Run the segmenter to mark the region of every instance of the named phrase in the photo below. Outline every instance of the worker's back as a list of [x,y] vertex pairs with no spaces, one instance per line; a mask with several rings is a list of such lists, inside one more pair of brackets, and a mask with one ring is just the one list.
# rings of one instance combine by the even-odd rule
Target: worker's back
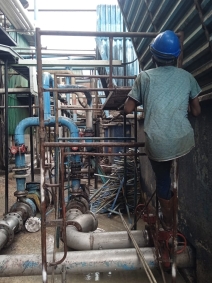
[[194,139],[193,130],[187,118],[187,115],[189,98],[194,99],[201,90],[192,75],[186,71],[172,66],[166,66],[164,67],[159,67],[143,72],[138,76],[137,80],[138,84],[140,79],[140,100],[143,103],[145,115],[144,129],[146,136],[146,149],[149,157],[155,160],[162,161],[176,158],[189,152],[194,145]]

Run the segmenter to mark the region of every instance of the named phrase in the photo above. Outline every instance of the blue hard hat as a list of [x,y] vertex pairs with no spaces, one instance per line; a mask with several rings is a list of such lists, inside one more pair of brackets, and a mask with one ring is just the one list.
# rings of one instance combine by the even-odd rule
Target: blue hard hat
[[177,36],[174,32],[170,30],[166,30],[158,35],[153,41],[150,45],[150,50],[154,57],[164,60],[172,60],[180,55],[181,50],[180,46],[180,42]]

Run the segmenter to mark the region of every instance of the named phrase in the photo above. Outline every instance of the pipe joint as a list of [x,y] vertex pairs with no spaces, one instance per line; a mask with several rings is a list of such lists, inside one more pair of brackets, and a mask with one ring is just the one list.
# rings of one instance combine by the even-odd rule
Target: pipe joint
[[70,192],[71,196],[75,197],[80,196],[84,197],[89,203],[89,199],[90,193],[89,189],[85,184],[81,184],[79,188],[78,189],[72,188],[71,187]]
[[14,174],[15,172],[14,176],[16,179],[20,179],[25,178],[30,175],[27,173],[27,171],[29,168],[25,166],[21,167],[17,167],[13,168]]
[[82,214],[75,217],[74,219],[70,220],[72,217],[70,213],[67,217],[67,224],[68,226],[71,225],[75,227],[76,227],[79,232],[90,232],[96,230],[98,226],[98,221],[96,217],[92,212],[89,211],[85,213],[87,214]]
[[15,212],[11,212],[13,213],[8,213],[4,218],[3,220],[7,222],[8,223],[10,227],[14,227],[13,231],[15,232],[13,233],[16,233],[22,230],[23,226],[23,220],[20,214]]
[[32,200],[31,200],[27,198],[20,198],[19,201],[18,201],[14,204],[13,205],[10,210],[10,213],[15,212],[19,213],[24,221],[30,217],[34,216],[36,213],[36,207]]
[[72,196],[71,200],[69,202],[66,207],[66,211],[70,210],[71,209],[75,209],[80,210],[83,214],[87,212],[89,209],[89,203],[87,199],[80,195],[74,195],[76,196]]

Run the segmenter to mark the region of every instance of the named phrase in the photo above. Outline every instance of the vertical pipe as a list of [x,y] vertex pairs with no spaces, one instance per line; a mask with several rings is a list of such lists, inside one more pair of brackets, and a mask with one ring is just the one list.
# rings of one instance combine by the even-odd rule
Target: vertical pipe
[[[173,187],[174,199],[173,218],[173,240],[172,259],[172,283],[176,283],[176,277],[177,267],[176,263],[177,249],[177,234],[178,214],[178,161],[176,158],[173,162],[174,168]],[[178,59],[178,63],[177,61],[178,68],[182,68],[183,62],[183,50],[184,32],[183,31],[179,32],[180,36],[179,37],[181,49],[180,57],[179,55]]]
[[110,50],[109,48],[110,56],[109,60],[110,64],[110,68],[109,79],[109,88],[113,86],[112,79],[113,67],[112,63],[113,57],[113,37],[109,37],[109,42]]
[[39,26],[37,25],[38,17],[38,9],[37,0],[34,0],[34,17],[35,27]]
[[8,212],[8,165],[9,167],[8,160],[8,139],[8,62],[6,59],[5,64],[5,69],[4,67],[5,73],[5,118],[4,116],[5,124],[5,214],[9,213]]
[[[135,166],[134,173],[134,212],[137,205],[137,156],[135,156],[134,159]],[[134,138],[135,138],[134,142],[137,142],[137,108],[135,108],[134,113]],[[134,216],[134,222],[135,224],[134,229],[136,230],[137,228],[136,213]],[[135,153],[137,153],[137,147],[135,147]]]
[[[95,156],[95,173],[98,174],[98,158],[99,157]],[[98,188],[98,175],[95,175],[95,190],[99,189]],[[95,124],[95,136],[97,136],[97,121]],[[95,152],[98,152],[98,148],[96,146],[95,148]]]
[[[126,39],[124,36],[123,41],[123,63],[126,63]],[[123,23],[123,32],[126,32],[126,26],[124,22]],[[124,76],[126,76],[126,64],[124,64]],[[126,80],[126,78],[124,78],[124,86],[125,86],[127,85]]]
[[[76,93],[72,93],[72,105],[74,106],[75,105],[76,107]],[[73,110],[73,121],[76,122],[77,122],[77,110]]]
[[[127,189],[126,185],[127,181],[127,158],[125,154],[124,159],[124,187],[123,185],[124,189],[124,190],[125,197],[124,195],[125,199],[127,195]],[[126,142],[126,138],[125,140],[126,134],[126,114],[124,114],[124,119],[123,130],[124,142]],[[124,153],[126,153],[126,147],[124,147]]]
[[177,248],[177,232],[178,214],[177,215],[178,207],[178,161],[176,158],[173,162],[174,168],[173,187],[174,198],[173,217],[173,241],[172,260],[172,283],[176,283],[176,272],[177,268],[176,264]]
[[[54,135],[55,142],[58,142],[59,134],[58,112],[58,92],[54,92],[54,106],[55,124],[55,137]],[[58,184],[59,182],[59,148],[57,147],[55,147],[55,157],[54,155],[55,161],[55,183]],[[55,219],[58,219],[59,217],[59,197],[58,188],[55,188]],[[55,241],[56,247],[59,248],[59,239],[60,227],[56,227],[55,231],[56,236]],[[54,81],[56,85],[57,80],[56,73],[54,76]]]
[[[33,139],[33,133],[32,129],[34,128],[30,127],[30,151],[31,167],[31,181],[34,182],[34,157],[33,159],[34,155]],[[29,96],[29,116],[31,117],[33,116],[32,111],[32,95],[30,91]]]
[[47,283],[47,268],[46,247],[46,212],[45,193],[44,189],[45,177],[45,148],[43,144],[45,140],[45,135],[44,114],[43,92],[42,83],[42,65],[41,46],[41,42],[40,29],[36,27],[36,42],[37,64],[37,68],[38,78],[37,76],[38,84],[38,93],[39,107],[40,137],[40,148],[41,164],[40,168],[41,184],[41,236],[42,258],[42,275],[43,283]]

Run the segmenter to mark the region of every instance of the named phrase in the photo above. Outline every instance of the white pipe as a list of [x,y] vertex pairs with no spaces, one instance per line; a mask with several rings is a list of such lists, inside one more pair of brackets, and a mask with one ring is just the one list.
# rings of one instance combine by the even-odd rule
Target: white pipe
[[34,30],[34,26],[33,25],[30,21],[27,14],[26,13],[26,12],[21,4],[19,0],[12,0],[12,1],[19,10],[21,13],[23,17],[27,23],[30,29]]
[[[143,267],[138,257],[135,249],[125,249],[121,250],[110,250],[88,251],[81,251],[73,252],[75,251],[68,252],[65,260],[54,268],[54,274],[61,274],[64,266],[66,266],[66,270],[67,274],[79,274],[99,271],[100,272],[135,270],[143,270]],[[1,268],[0,277],[41,275],[42,265],[41,254],[33,254],[29,255],[25,254],[26,255],[0,255],[0,266]],[[192,251],[188,246],[183,253],[177,255],[177,264],[178,268],[194,267],[194,256]],[[159,268],[158,266],[154,248],[142,248],[141,251],[147,263],[151,269]],[[55,258],[56,262],[63,257],[63,253],[56,253]],[[47,263],[52,262],[52,255],[48,254],[47,257]],[[52,267],[48,265],[47,271],[48,275],[52,273]]]
[[[86,128],[90,128],[93,129],[93,114],[92,110],[87,110],[86,113]],[[87,105],[86,109],[87,108],[88,109],[92,107],[91,105],[91,107]]]
[[[134,247],[132,242],[128,236],[128,234],[126,231],[106,232],[96,233],[98,232],[93,232],[85,233],[77,231],[75,227],[71,226],[67,226],[66,230],[67,242],[67,246],[75,250],[94,250],[105,249],[103,250],[110,249],[121,249],[130,248]],[[144,247],[148,245],[147,241],[144,237],[143,231],[132,231],[133,236],[140,247]]]
[[10,10],[13,9],[13,11],[15,14],[15,16],[17,20],[22,26],[24,30],[28,30],[29,28],[29,27],[26,21],[23,16],[17,9],[17,8],[13,2],[11,2],[11,0],[8,2],[8,6]]
[[8,16],[8,19],[16,29],[25,29],[25,26],[22,24],[17,16],[17,15],[12,7],[13,7],[13,4],[9,4],[9,3],[7,0],[1,3],[1,8],[2,12],[6,15],[7,18]]

